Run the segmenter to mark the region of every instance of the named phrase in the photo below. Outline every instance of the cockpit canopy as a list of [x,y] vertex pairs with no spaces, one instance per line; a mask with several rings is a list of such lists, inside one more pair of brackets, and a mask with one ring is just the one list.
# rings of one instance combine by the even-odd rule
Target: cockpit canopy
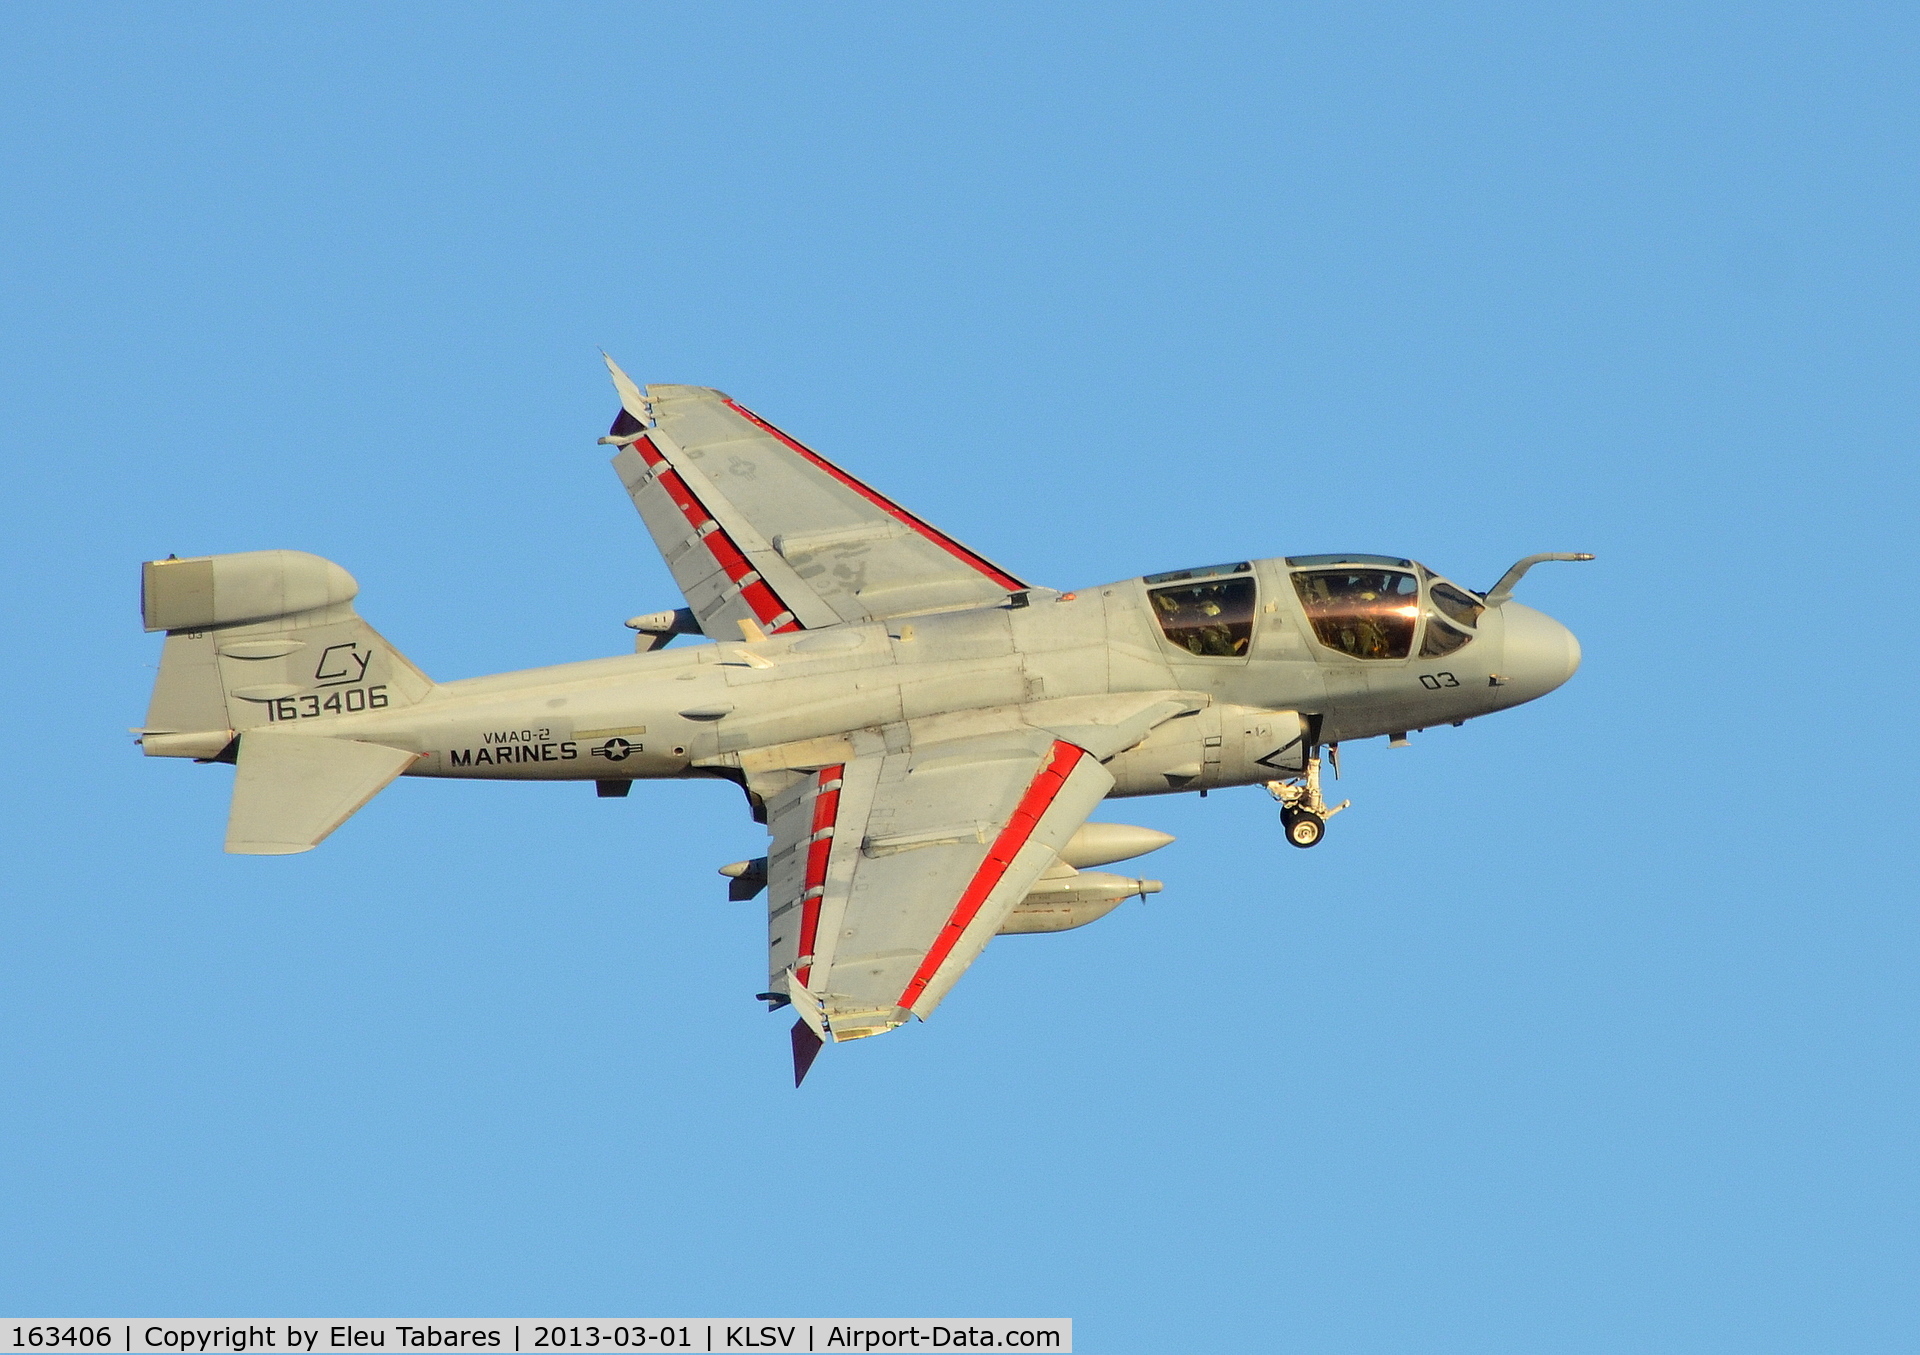
[[[1398,557],[1350,554],[1286,557],[1292,581],[1315,638],[1327,648],[1360,660],[1406,660],[1417,651],[1420,658],[1444,657],[1471,643],[1484,601],[1411,560]],[[1252,562],[1239,561],[1146,575],[1149,604],[1165,636],[1175,645],[1198,657],[1245,658],[1250,649],[1257,609],[1257,586]]]
[[[1286,558],[1295,588],[1317,641],[1328,648],[1361,660],[1407,659],[1412,653],[1424,612],[1425,626],[1418,652],[1421,658],[1444,657],[1471,642],[1478,615],[1485,609],[1480,600],[1409,559],[1369,555],[1313,555]],[[1422,583],[1426,585],[1426,608],[1422,607]]]
[[1250,562],[1237,562],[1155,574],[1144,578],[1154,613],[1168,639],[1198,657],[1245,657],[1251,640],[1256,604],[1256,586]]
[[1341,567],[1296,571],[1291,578],[1315,634],[1322,644],[1359,659],[1404,659],[1410,654],[1419,616],[1419,582],[1413,572],[1349,564]]

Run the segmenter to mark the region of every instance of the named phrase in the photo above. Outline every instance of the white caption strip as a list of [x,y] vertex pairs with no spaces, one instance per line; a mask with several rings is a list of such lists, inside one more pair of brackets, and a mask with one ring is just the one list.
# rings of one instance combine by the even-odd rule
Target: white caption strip
[[85,1321],[0,1319],[0,1351],[185,1355],[316,1355],[349,1352],[527,1352],[706,1352],[753,1351],[768,1355],[888,1351],[1072,1351],[1071,1319],[735,1319],[525,1319],[385,1321],[297,1319],[206,1320],[100,1319]]

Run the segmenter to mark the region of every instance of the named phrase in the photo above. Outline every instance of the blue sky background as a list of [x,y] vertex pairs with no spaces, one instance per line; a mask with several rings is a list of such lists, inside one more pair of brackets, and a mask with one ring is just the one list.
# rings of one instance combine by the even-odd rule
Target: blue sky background
[[[0,791],[0,1311],[42,1315],[1070,1315],[1082,1352],[1897,1351],[1920,1344],[1916,1281],[1914,483],[1920,24],[1910,6],[979,7],[227,6],[9,8],[0,18],[0,377],[8,777]],[[160,645],[138,628],[136,564],[156,556],[292,546],[340,560],[362,582],[361,611],[433,676],[453,677],[622,651],[622,618],[679,600],[594,440],[614,413],[597,345],[642,379],[717,384],[1016,572],[1064,588],[1224,557],[1353,549],[1409,554],[1480,588],[1523,553],[1591,549],[1598,563],[1538,570],[1521,593],[1581,635],[1587,664],[1561,693],[1495,720],[1346,750],[1347,813],[1315,852],[1289,850],[1261,791],[1117,803],[1101,816],[1180,835],[1145,865],[1168,889],[1081,932],[997,943],[930,1025],[826,1053],[802,1093],[788,1086],[786,1021],[761,1010],[762,904],[729,904],[714,869],[764,841],[729,785],[655,785],[607,802],[583,788],[398,783],[310,856],[223,857],[228,768],[140,758],[133,745]]]

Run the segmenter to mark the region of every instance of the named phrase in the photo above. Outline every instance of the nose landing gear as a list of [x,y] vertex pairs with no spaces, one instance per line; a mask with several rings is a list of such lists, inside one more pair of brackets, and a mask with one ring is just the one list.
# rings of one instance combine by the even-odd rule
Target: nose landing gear
[[1268,791],[1281,805],[1280,817],[1288,842],[1302,849],[1317,845],[1324,837],[1326,821],[1351,805],[1349,800],[1334,806],[1327,806],[1321,792],[1321,759],[1316,751],[1309,759],[1302,777],[1265,782]]

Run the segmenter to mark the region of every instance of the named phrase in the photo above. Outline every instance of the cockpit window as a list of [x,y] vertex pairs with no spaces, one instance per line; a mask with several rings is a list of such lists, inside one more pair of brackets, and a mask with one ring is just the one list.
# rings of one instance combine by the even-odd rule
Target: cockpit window
[[1291,577],[1317,638],[1322,644],[1359,659],[1404,659],[1410,654],[1418,616],[1418,583],[1414,575],[1396,570],[1346,568],[1297,572]]
[[1473,637],[1456,630],[1430,616],[1420,650],[1420,658],[1443,657],[1453,653],[1470,642]]
[[1252,565],[1248,562],[1236,562],[1172,571],[1146,576],[1143,581],[1149,585],[1154,585],[1249,573]]
[[1449,618],[1468,628],[1475,627],[1478,615],[1485,609],[1478,599],[1443,581],[1435,580],[1430,587],[1430,595],[1435,606]]
[[[1256,590],[1252,577],[1238,577],[1150,590],[1148,595],[1155,615],[1168,639],[1193,655],[1217,657],[1244,657],[1248,650],[1255,612]],[[1171,575],[1151,576],[1147,581],[1196,577],[1202,571],[1181,571]],[[1246,564],[1224,568],[1248,569]]]

